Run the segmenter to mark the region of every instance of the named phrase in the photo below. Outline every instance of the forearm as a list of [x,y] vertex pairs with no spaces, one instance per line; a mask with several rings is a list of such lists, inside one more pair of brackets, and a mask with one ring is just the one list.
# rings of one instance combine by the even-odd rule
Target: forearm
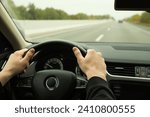
[[7,71],[1,71],[0,74],[0,82],[3,87],[12,77],[13,76],[11,72]]
[[95,100],[93,99],[100,100],[115,99],[115,97],[112,92],[107,83],[107,82],[99,77],[92,77],[89,81],[87,85],[86,91],[87,95],[86,93],[86,99]]

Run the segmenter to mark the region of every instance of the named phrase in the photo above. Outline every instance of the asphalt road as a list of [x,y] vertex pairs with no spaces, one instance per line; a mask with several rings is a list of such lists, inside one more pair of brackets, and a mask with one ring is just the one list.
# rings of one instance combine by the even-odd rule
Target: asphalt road
[[132,43],[150,43],[150,28],[149,28],[142,26],[135,25],[124,22],[125,23],[120,23],[113,21],[109,21],[109,22],[98,24],[86,26],[75,28],[64,30],[54,32],[38,38],[31,40],[34,41],[45,41],[55,39],[62,39],[74,41],[91,42],[115,42]]

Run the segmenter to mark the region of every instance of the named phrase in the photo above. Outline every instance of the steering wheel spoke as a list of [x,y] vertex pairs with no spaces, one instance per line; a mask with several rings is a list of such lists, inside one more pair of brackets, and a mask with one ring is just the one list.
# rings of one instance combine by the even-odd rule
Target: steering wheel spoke
[[79,89],[85,89],[88,82],[85,78],[81,76],[77,76],[77,80],[76,87],[74,88]]

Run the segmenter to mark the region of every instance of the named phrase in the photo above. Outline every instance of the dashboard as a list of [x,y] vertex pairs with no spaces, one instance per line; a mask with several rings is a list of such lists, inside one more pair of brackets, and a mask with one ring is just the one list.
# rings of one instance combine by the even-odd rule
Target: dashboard
[[116,99],[126,99],[124,100],[131,99],[129,100],[134,99],[132,100],[139,99],[137,100],[144,99],[150,99],[150,49],[149,45],[143,44],[133,44],[109,43],[87,43],[86,42],[85,47],[92,48],[98,51],[101,51],[105,59],[105,60],[107,67],[107,78],[109,85],[116,97]]

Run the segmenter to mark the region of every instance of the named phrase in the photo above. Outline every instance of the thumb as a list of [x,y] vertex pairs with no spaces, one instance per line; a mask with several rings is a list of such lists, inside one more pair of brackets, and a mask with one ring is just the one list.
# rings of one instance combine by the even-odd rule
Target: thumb
[[84,58],[81,53],[79,49],[77,47],[73,47],[73,51],[75,56],[76,56],[78,62],[82,61]]

